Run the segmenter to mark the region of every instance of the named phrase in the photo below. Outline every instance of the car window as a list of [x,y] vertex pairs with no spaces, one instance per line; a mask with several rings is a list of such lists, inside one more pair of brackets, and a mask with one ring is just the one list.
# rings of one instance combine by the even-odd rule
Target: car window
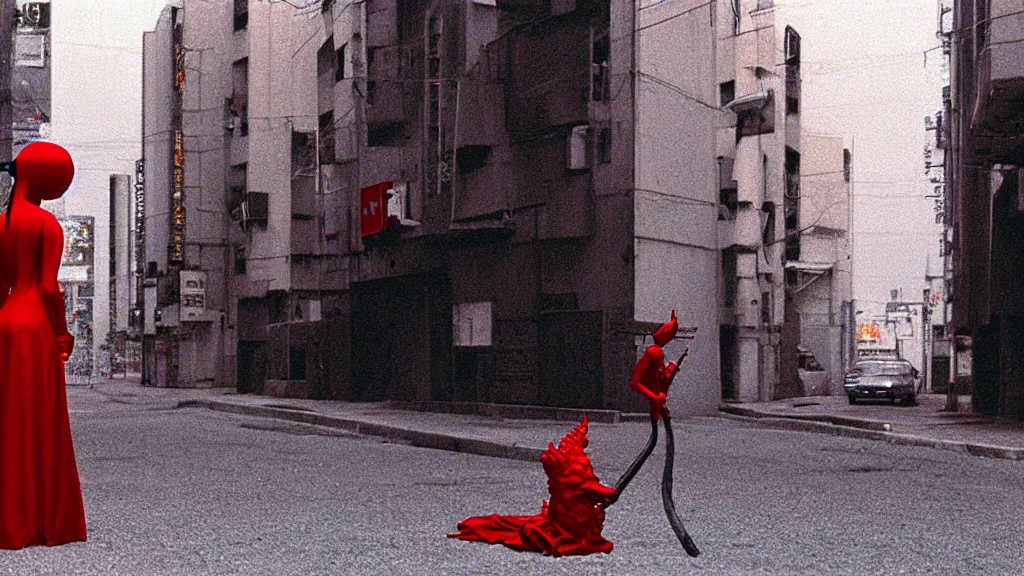
[[866,375],[874,375],[882,373],[882,363],[876,362],[866,362],[864,363],[858,363],[854,369],[860,373]]

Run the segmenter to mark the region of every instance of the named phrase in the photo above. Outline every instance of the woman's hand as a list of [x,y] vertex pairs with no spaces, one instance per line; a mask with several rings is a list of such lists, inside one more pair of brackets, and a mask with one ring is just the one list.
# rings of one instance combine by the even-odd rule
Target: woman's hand
[[57,347],[63,362],[67,362],[72,354],[74,346],[74,337],[69,334],[65,334],[57,336]]

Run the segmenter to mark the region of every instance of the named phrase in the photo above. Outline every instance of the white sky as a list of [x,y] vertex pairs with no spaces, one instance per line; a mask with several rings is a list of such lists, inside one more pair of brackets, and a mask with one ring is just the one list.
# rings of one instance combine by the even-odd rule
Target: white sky
[[942,226],[935,224],[934,200],[923,198],[934,190],[924,173],[924,146],[935,134],[925,131],[924,117],[941,109],[941,49],[929,52],[926,70],[924,52],[938,45],[938,0],[776,0],[776,6],[786,6],[786,19],[802,36],[802,124],[805,131],[843,135],[854,156],[854,295],[859,310],[882,313],[891,289],[902,289],[903,300],[921,300],[927,255],[931,254],[936,271],[940,270],[938,255]]
[[51,0],[51,99],[52,141],[68,148],[75,162],[76,172],[75,179],[65,197],[65,215],[94,215],[96,229],[94,249],[95,296],[93,303],[93,341],[95,358],[99,362],[102,355],[99,350],[108,332],[109,318],[109,289],[106,280],[109,276],[109,178],[112,173],[134,174],[134,163],[141,155],[141,66],[142,32],[153,28],[166,0]]

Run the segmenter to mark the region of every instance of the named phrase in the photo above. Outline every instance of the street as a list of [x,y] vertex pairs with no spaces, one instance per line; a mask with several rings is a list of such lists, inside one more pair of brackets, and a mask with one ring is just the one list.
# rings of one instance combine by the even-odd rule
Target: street
[[[704,555],[694,560],[686,556],[667,525],[659,491],[663,452],[660,446],[619,502],[609,510],[604,533],[616,546],[611,555],[558,559],[444,538],[465,516],[495,513],[536,514],[548,492],[541,464],[396,445],[339,431],[193,408],[177,409],[172,401],[139,397],[108,397],[87,388],[69,388],[70,409],[89,527],[89,543],[0,553],[0,573],[21,575],[118,574],[140,575],[199,574],[311,575],[316,574],[636,574],[1020,574],[1024,569],[1021,463],[826,435],[765,429],[723,418],[677,419],[676,500],[682,518]],[[591,453],[598,476],[611,485],[643,445],[648,426],[639,424],[591,425]]]

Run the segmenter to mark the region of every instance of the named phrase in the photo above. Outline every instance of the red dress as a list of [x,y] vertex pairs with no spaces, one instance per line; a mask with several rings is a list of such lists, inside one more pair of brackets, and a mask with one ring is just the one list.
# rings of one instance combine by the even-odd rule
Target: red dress
[[26,148],[15,161],[18,171],[10,219],[0,214],[0,549],[17,549],[34,545],[55,545],[86,540],[85,516],[68,415],[63,364],[57,340],[68,335],[57,278],[63,247],[63,232],[55,217],[37,206],[39,200],[60,197],[67,185],[57,191],[38,188],[42,185],[54,186],[53,172],[42,175],[33,186],[32,178],[42,170],[74,170],[67,152],[53,144],[35,143]]

